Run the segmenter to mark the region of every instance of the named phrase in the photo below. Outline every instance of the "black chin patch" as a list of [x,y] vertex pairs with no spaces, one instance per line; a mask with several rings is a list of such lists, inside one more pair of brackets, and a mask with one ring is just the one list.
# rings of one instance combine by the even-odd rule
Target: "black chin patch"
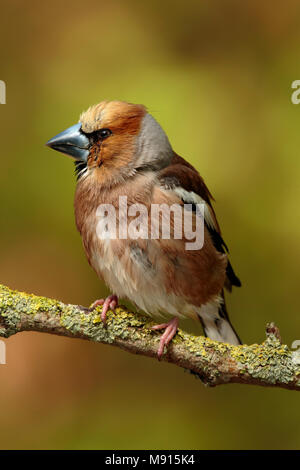
[[80,161],[76,161],[74,162],[75,166],[75,172],[76,180],[78,181],[83,173],[84,173],[84,170],[87,169],[87,163],[85,162]]

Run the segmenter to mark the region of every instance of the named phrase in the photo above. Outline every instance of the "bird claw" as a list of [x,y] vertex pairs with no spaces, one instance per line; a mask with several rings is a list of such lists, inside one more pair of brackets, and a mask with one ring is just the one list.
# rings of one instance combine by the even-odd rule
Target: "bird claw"
[[103,323],[106,325],[106,321],[107,313],[109,309],[113,311],[115,310],[115,309],[118,305],[118,297],[115,295],[111,295],[104,299],[99,299],[94,302],[90,308],[90,312],[94,310],[97,306],[102,305],[102,311],[100,317]]
[[161,360],[164,351],[164,347],[168,345],[174,337],[176,334],[178,327],[179,321],[177,317],[173,317],[169,322],[157,325],[156,325],[150,328],[153,330],[158,330],[165,329],[165,331],[162,335],[160,339],[160,342],[157,354],[159,360]]
[[87,314],[91,312],[90,308],[82,306],[83,305],[77,305],[78,309],[82,311]]

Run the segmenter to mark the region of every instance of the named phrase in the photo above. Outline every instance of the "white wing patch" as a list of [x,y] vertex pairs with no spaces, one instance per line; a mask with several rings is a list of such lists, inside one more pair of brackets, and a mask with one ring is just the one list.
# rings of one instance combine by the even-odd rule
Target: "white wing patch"
[[206,201],[193,191],[188,191],[184,189],[181,187],[175,187],[171,189],[186,203],[203,204],[204,206],[204,218],[208,226],[212,228],[217,229],[211,210],[209,206]]

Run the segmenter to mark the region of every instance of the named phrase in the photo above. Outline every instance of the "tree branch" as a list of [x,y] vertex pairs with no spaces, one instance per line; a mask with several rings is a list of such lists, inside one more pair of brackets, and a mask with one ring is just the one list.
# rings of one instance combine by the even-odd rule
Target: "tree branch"
[[[149,329],[153,324],[149,318],[127,311],[124,306],[117,308],[115,313],[109,311],[106,328],[100,320],[101,307],[97,307],[93,312],[84,313],[79,306],[65,304],[55,300],[19,292],[0,285],[0,337],[7,338],[19,332],[26,331],[36,331],[84,339],[117,346],[129,352],[156,358],[160,333]],[[299,351],[290,351],[287,346],[281,344],[278,330],[273,323],[267,326],[267,339],[261,344],[234,346],[210,340],[201,336],[197,337],[179,330],[176,336],[163,356],[163,360],[170,362],[186,369],[200,378],[204,384],[211,386],[229,383],[238,383],[281,387],[300,391],[300,356]]]

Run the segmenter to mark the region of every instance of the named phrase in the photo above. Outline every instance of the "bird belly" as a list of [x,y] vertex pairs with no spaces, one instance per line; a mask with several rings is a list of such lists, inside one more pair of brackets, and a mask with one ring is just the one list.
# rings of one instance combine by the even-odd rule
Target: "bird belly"
[[171,292],[167,292],[165,285],[158,272],[149,268],[132,256],[132,249],[128,246],[123,250],[121,256],[116,255],[117,250],[113,240],[101,240],[101,249],[94,249],[91,258],[91,263],[99,277],[103,278],[105,282],[114,294],[121,298],[125,298],[131,301],[136,307],[144,312],[151,317],[159,319],[171,316],[175,316],[179,318],[191,318],[197,320],[197,314],[201,307],[191,304],[183,297]]

